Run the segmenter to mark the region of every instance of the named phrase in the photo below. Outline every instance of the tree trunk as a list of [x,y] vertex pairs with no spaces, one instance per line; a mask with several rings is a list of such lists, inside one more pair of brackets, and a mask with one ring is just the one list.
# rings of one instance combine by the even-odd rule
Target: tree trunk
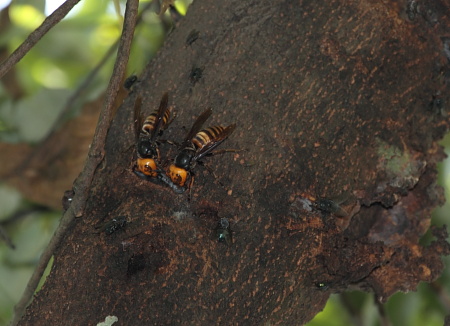
[[[436,163],[445,156],[437,142],[448,129],[449,120],[444,109],[448,100],[450,45],[448,2],[434,1],[431,7],[419,2],[369,1],[228,1],[197,0],[170,36],[158,56],[147,67],[116,115],[108,134],[105,159],[96,172],[84,215],[75,222],[55,256],[52,271],[19,325],[96,325],[109,315],[118,317],[119,325],[297,325],[305,323],[322,310],[330,294],[354,287],[373,292],[382,302],[395,292],[414,290],[420,281],[433,281],[442,270],[441,256],[449,253],[445,229],[432,230],[437,240],[426,247],[419,245],[419,239],[429,228],[431,210],[444,201],[441,188],[436,185]],[[219,147],[245,150],[206,158],[203,162],[215,173],[215,177],[199,164],[194,169],[195,181],[190,202],[187,193],[177,194],[164,184],[143,180],[131,172],[136,158],[133,110],[137,96],[143,96],[143,112],[147,115],[157,108],[162,94],[167,91],[177,117],[161,138],[181,143],[196,117],[208,107],[213,109],[212,118],[204,126],[238,124],[233,134]],[[232,240],[218,242],[218,224],[223,217],[229,220]],[[176,147],[164,142],[160,147],[164,167],[177,153]],[[101,225],[121,216],[130,222],[114,232]]]

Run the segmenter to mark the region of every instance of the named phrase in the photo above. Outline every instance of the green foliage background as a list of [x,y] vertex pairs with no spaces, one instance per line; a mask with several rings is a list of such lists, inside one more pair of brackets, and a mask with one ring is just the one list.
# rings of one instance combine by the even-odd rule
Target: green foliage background
[[[0,83],[0,141],[17,143],[22,142],[36,144],[49,132],[68,99],[120,36],[125,1],[96,0],[92,1],[81,1],[70,14],[48,33],[19,63],[15,69],[25,96],[18,100],[13,100]],[[11,316],[14,304],[18,301],[39,257],[58,224],[61,213],[46,210],[24,200],[18,192],[0,183],[0,222],[6,229],[16,247],[14,251],[0,241],[0,325],[6,325]],[[393,295],[385,306],[387,317],[393,325],[442,325],[449,308],[450,271],[448,267],[434,288],[427,284],[421,284],[417,292]],[[354,292],[341,295],[332,295],[323,312],[317,315],[308,325],[313,326],[365,325],[369,326],[382,325],[378,309],[371,294],[359,292]],[[21,0],[13,3],[10,8],[11,26],[0,34],[0,46],[6,46],[11,54],[23,41],[45,18],[45,0]],[[138,75],[163,43],[166,31],[157,14],[149,10],[137,28],[127,73]],[[83,103],[96,98],[104,91],[111,73],[115,57],[111,57],[91,81],[90,87],[81,95],[71,115],[76,115]],[[445,188],[448,195],[450,186],[450,168],[448,160],[441,165],[440,182]],[[439,225],[445,224],[448,219],[449,203],[435,212],[433,223]],[[178,11],[182,14],[186,12],[189,1],[178,0],[175,4]],[[450,136],[442,142],[446,149],[450,148]],[[147,5],[149,1],[140,0],[140,7]]]

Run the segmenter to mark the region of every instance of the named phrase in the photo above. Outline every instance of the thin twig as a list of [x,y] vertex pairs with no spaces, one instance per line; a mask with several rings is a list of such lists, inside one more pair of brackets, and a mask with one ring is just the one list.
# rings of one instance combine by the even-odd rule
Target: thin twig
[[112,119],[115,99],[123,78],[128,60],[137,17],[139,0],[128,0],[125,14],[124,25],[119,45],[119,49],[114,68],[106,93],[105,103],[102,109],[94,137],[84,169],[76,181],[75,187],[75,196],[70,207],[63,216],[59,225],[48,246],[42,255],[34,272],[28,283],[20,301],[15,307],[13,320],[11,322],[12,326],[17,325],[21,318],[35,291],[49,260],[62,241],[62,240],[74,221],[76,216],[82,216],[89,193],[90,186],[96,169],[103,159],[104,155],[104,146],[108,129]]
[[380,322],[381,326],[391,326],[392,324],[386,311],[384,304],[383,304],[377,300],[375,300],[378,310],[380,319]]
[[43,205],[37,204],[32,204],[31,206],[20,209],[1,221],[0,225],[5,226],[7,226],[11,224],[16,223],[21,219],[32,213],[42,213],[49,212],[52,210],[48,207]]
[[[90,72],[79,86],[75,92],[67,99],[66,104],[53,125],[51,129],[53,131],[57,130],[58,127],[61,126],[64,121],[72,110],[73,104],[90,85],[95,76],[99,73],[100,69],[107,63],[110,57],[114,54],[119,42],[117,40],[108,50],[103,57],[97,64]],[[46,139],[50,138],[53,132],[50,132]]]
[[0,240],[4,241],[8,247],[12,248],[10,249],[15,249],[15,245],[13,243],[6,230],[0,225]]
[[96,169],[104,157],[104,147],[107,134],[113,115],[115,99],[119,90],[122,85],[122,81],[125,73],[128,60],[137,17],[139,0],[128,0],[125,13],[123,32],[119,44],[118,53],[112,75],[106,93],[105,102],[101,112],[100,116],[84,169],[76,181],[74,185],[75,196],[72,204],[76,217],[80,217],[83,213],[86,202],[89,195],[89,190],[92,179]]
[[438,281],[433,282],[429,284],[430,287],[435,293],[438,297],[439,298],[442,305],[447,315],[450,311],[450,297],[448,293],[442,283]]
[[34,31],[30,34],[24,42],[0,65],[0,78],[2,78],[13,66],[19,62],[34,45],[54,26],[68,14],[71,10],[80,0],[66,0],[63,4],[44,20],[42,24]]

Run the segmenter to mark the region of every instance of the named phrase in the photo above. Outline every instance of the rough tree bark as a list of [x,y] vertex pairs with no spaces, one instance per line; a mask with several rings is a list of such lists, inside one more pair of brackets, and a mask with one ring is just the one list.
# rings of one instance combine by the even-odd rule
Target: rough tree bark
[[[436,240],[427,247],[419,245],[419,238],[429,229],[431,209],[443,202],[442,190],[436,185],[436,162],[445,157],[437,142],[448,129],[449,120],[445,113],[450,75],[449,4],[444,1],[425,2],[367,1],[225,1],[197,0],[166,42],[158,56],[150,64],[118,111],[107,137],[106,158],[96,172],[85,211],[75,224],[55,255],[52,271],[19,325],[95,325],[109,315],[117,316],[120,325],[292,325],[305,323],[323,308],[330,294],[355,286],[374,293],[382,302],[395,292],[414,290],[419,282],[435,280],[443,268],[441,256],[449,253],[445,229],[433,229]],[[213,107],[212,124],[238,123],[235,132],[221,147],[248,150],[205,159],[218,178],[197,166],[192,201],[164,186],[142,180],[132,173],[135,155],[132,109],[137,96],[143,96],[145,114],[154,110],[166,90],[178,116],[163,137],[180,142],[196,117],[207,107]],[[229,219],[234,241],[229,245],[218,242],[214,231],[221,217]],[[132,222],[109,236],[95,227],[123,215]],[[166,163],[176,155],[176,148],[164,143],[160,149]],[[197,41],[185,43],[193,28],[200,32]],[[199,68],[192,77],[192,69]]]

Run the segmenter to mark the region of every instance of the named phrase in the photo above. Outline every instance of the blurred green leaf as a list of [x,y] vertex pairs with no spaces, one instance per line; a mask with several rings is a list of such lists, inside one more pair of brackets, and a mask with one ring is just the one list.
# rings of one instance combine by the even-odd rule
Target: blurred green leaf
[[46,213],[39,212],[29,214],[24,218],[21,219],[20,223],[16,223],[13,229],[10,228],[13,242],[17,248],[13,250],[7,250],[7,254],[4,256],[5,262],[9,264],[10,266],[28,264],[34,266],[51,237],[58,224],[58,220],[61,215],[60,213]]
[[[46,247],[59,222],[60,213],[37,212],[26,215],[11,227],[6,228],[8,233],[17,249],[12,249],[0,242],[0,325],[5,325],[6,321],[10,319],[14,305],[20,298],[30,277],[35,269],[35,265],[41,254]],[[47,275],[51,264],[48,265],[46,273],[44,277]],[[8,196],[3,197],[6,201]]]
[[[14,189],[3,184],[0,184],[0,207],[2,208],[0,211],[0,221],[5,219],[9,217],[14,212],[19,208],[22,200],[22,196]],[[0,244],[1,246],[1,241]]]
[[34,266],[27,266],[19,268],[17,267],[8,267],[2,264],[0,266],[0,325],[6,325],[6,322],[12,317],[12,313],[14,305],[19,300],[30,277],[34,269]]
[[310,326],[335,326],[352,325],[348,314],[342,307],[340,303],[339,296],[333,293],[330,297],[323,311],[316,315],[315,318],[305,325]]
[[42,90],[31,97],[19,102],[16,106],[14,113],[15,125],[22,141],[31,143],[35,143],[42,139],[50,130],[57,118],[67,99],[70,95],[69,90],[60,90],[40,89]]
[[17,26],[21,27],[31,32],[37,28],[42,23],[45,18],[45,16],[42,11],[40,11],[35,7],[31,5],[25,5],[18,5],[12,6],[9,12],[10,16],[11,22]]

